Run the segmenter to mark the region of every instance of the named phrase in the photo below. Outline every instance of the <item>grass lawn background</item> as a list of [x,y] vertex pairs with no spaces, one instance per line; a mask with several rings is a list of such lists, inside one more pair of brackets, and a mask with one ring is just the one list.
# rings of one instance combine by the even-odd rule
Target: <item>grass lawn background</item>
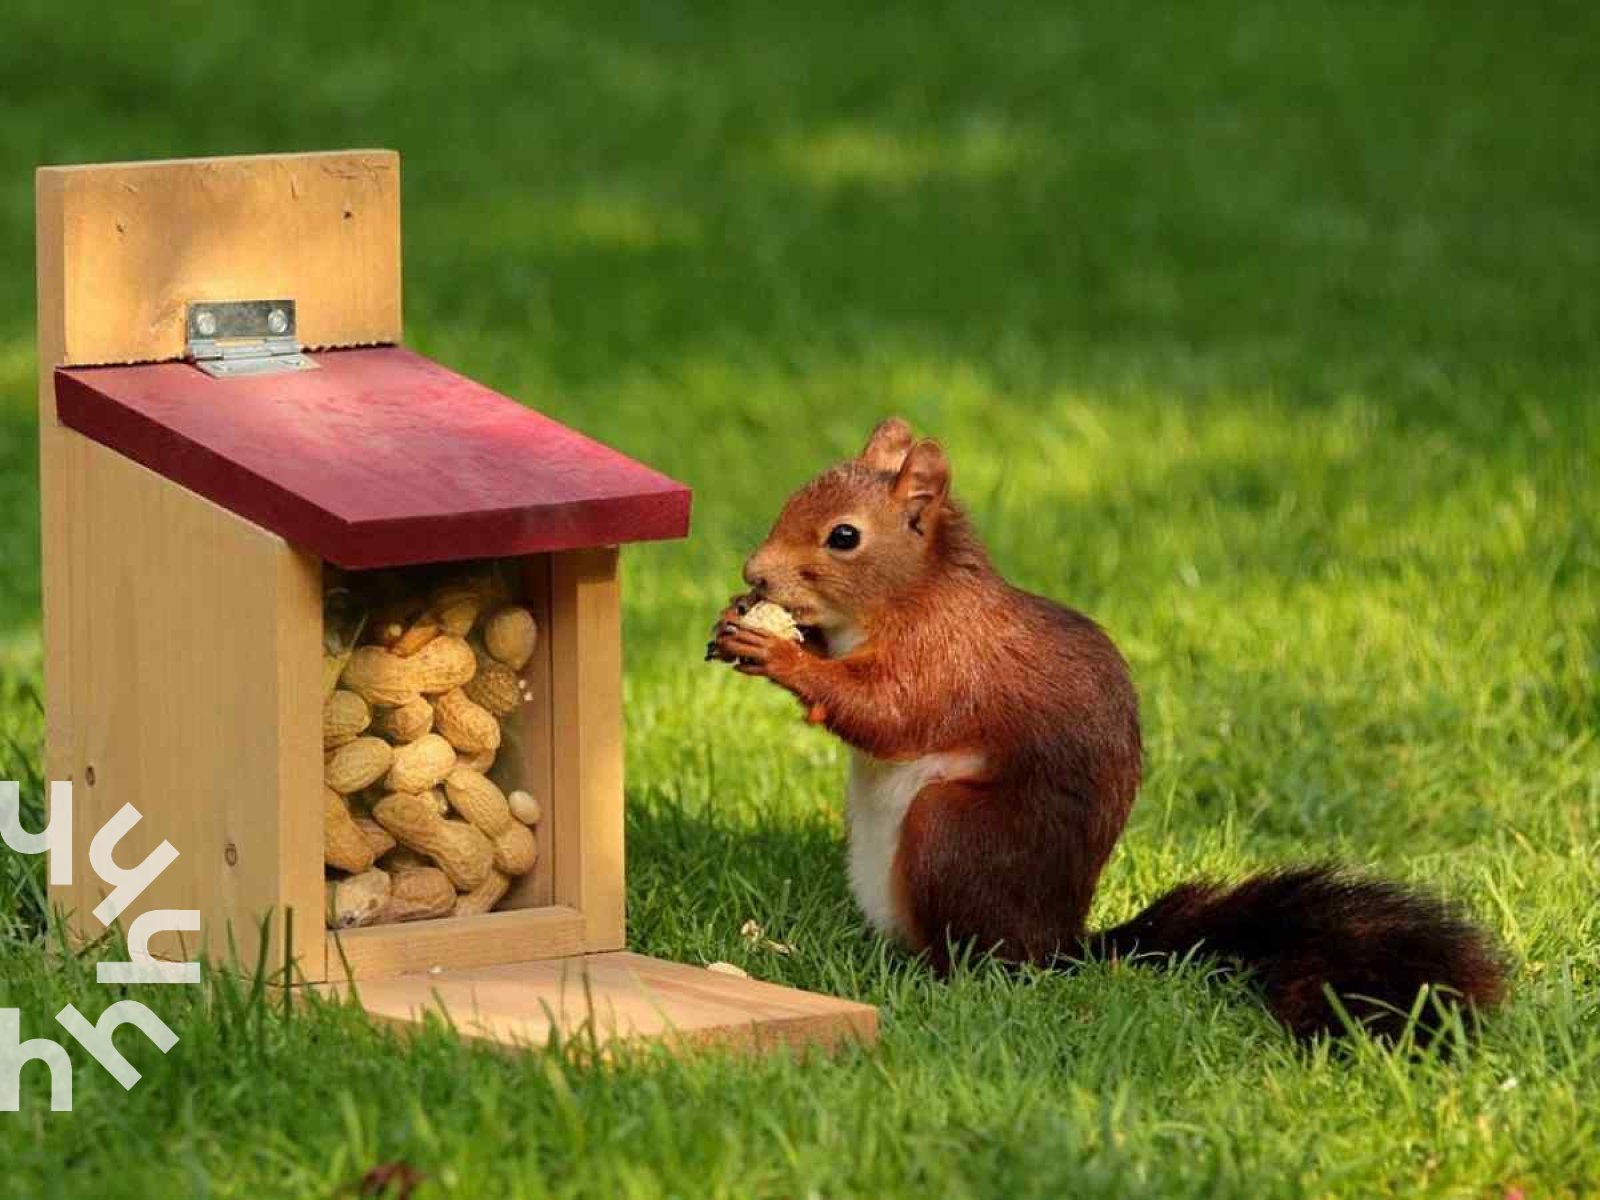
[[[1600,1195],[1600,119],[1600,10],[1577,4],[1158,4],[652,5],[643,13],[579,4],[126,5],[73,15],[37,0],[12,0],[0,25],[0,767],[37,804],[41,731],[31,167],[41,163],[377,145],[404,154],[407,340],[432,355],[695,486],[694,536],[625,555],[630,935],[636,949],[870,1000],[884,1015],[879,1048],[828,1060],[628,1057],[610,1069],[467,1050],[441,1029],[408,1046],[332,1009],[285,1019],[246,988],[140,989],[182,1038],[170,1055],[130,1050],[146,1079],[130,1094],[79,1053],[72,1115],[45,1112],[42,1068],[29,1068],[22,1114],[0,1115],[6,1195],[329,1197],[377,1162],[404,1158],[429,1176],[418,1196],[1125,1196]],[[957,483],[1005,573],[1097,616],[1127,652],[1143,697],[1148,781],[1095,909],[1111,923],[1181,879],[1329,855],[1444,890],[1496,928],[1518,961],[1513,1005],[1452,1062],[1412,1061],[1360,1044],[1349,1058],[1294,1048],[1235,983],[1122,969],[1014,978],[980,966],[946,985],[865,934],[843,880],[842,753],[774,689],[699,663],[706,628],[785,494],[895,411],[946,441]],[[62,1003],[96,1016],[110,998],[87,962],[54,963],[38,940],[36,864],[0,859],[0,1005],[22,1008],[24,1037],[51,1036]],[[739,937],[749,917],[796,950],[783,957]]]

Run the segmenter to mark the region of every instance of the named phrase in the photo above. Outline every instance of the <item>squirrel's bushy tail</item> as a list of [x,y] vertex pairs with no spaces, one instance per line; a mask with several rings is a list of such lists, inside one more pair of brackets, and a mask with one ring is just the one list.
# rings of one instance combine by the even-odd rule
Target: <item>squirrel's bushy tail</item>
[[[1505,963],[1493,938],[1436,898],[1392,882],[1359,878],[1335,866],[1319,865],[1272,870],[1230,886],[1193,881],[1168,892],[1130,921],[1084,939],[1089,956],[1108,958],[1183,955],[1193,949],[1246,968],[1258,983],[1270,1011],[1295,1035],[1339,1034],[1347,1028],[1327,994],[1331,989],[1348,1015],[1382,1038],[1399,1035],[1423,985],[1436,987],[1442,999],[1482,1014],[1499,1003],[1505,991]],[[1436,1015],[1425,1008],[1420,1025]]]

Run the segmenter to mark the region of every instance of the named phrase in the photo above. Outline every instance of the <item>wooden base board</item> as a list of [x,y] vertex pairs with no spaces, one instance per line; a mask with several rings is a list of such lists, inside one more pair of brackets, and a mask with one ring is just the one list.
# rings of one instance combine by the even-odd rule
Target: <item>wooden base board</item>
[[512,1047],[540,1047],[553,1037],[587,1039],[591,1032],[600,1043],[640,1038],[662,1039],[686,1047],[717,1045],[762,1051],[785,1047],[815,1046],[827,1049],[851,1042],[869,1044],[876,1040],[877,1010],[872,1006],[625,952],[419,973],[347,983],[318,985],[310,989],[324,996],[343,996],[353,990],[361,1006],[380,1020],[411,1026],[431,1012],[446,1017],[464,1037]]
[[325,973],[316,978],[365,980],[372,977],[422,974],[437,965],[447,966],[458,978],[467,969],[503,963],[512,955],[519,961],[578,956],[586,951],[583,914],[565,905],[497,911],[479,915],[379,925],[328,933]]

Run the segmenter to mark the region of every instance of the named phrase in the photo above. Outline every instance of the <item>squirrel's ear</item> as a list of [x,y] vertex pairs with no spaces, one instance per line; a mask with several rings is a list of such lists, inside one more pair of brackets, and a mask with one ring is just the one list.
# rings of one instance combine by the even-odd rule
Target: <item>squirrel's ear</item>
[[950,471],[948,461],[939,443],[931,439],[924,439],[914,443],[906,453],[894,485],[894,495],[907,509],[911,527],[919,532],[923,530],[924,517],[937,512],[949,495]]
[[865,446],[858,456],[858,460],[876,470],[891,472],[899,471],[914,440],[911,428],[902,418],[890,417],[880,422],[874,430]]

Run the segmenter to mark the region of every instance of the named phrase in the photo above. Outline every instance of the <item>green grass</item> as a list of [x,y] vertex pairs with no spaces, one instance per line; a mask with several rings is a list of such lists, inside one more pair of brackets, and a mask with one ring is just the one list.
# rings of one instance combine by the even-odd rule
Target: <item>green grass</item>
[[[884,1017],[880,1046],[833,1060],[627,1057],[601,1070],[576,1055],[510,1059],[464,1047],[443,1029],[403,1043],[334,1008],[284,1017],[259,994],[227,982],[143,994],[182,1037],[170,1055],[129,1051],[147,1078],[127,1095],[80,1055],[72,1115],[42,1112],[43,1073],[29,1075],[22,1114],[0,1116],[7,1195],[332,1197],[374,1163],[404,1158],[429,1176],[419,1196],[1506,1196],[1600,1195],[1600,121],[1600,16],[1583,4],[1104,4],[706,5],[605,14],[588,5],[413,4],[116,6],[80,22],[37,0],[16,0],[0,18],[0,768],[37,802],[41,732],[30,171],[34,163],[369,145],[405,154],[408,336],[414,345],[696,486],[694,536],[626,555],[630,939],[640,950],[870,1000]],[[946,441],[962,493],[1009,576],[1097,615],[1129,654],[1144,702],[1149,780],[1096,908],[1110,922],[1184,877],[1331,855],[1444,890],[1498,930],[1518,962],[1513,1004],[1452,1060],[1295,1049],[1234,983],[1122,969],[1015,978],[981,965],[944,984],[865,934],[842,869],[842,754],[774,690],[698,663],[707,625],[784,495],[894,410]],[[0,1005],[21,1007],[30,1037],[67,1001],[96,1014],[110,999],[86,959],[57,961],[38,935],[37,866],[0,858]],[[796,950],[788,958],[745,944],[738,930],[751,917]]]

